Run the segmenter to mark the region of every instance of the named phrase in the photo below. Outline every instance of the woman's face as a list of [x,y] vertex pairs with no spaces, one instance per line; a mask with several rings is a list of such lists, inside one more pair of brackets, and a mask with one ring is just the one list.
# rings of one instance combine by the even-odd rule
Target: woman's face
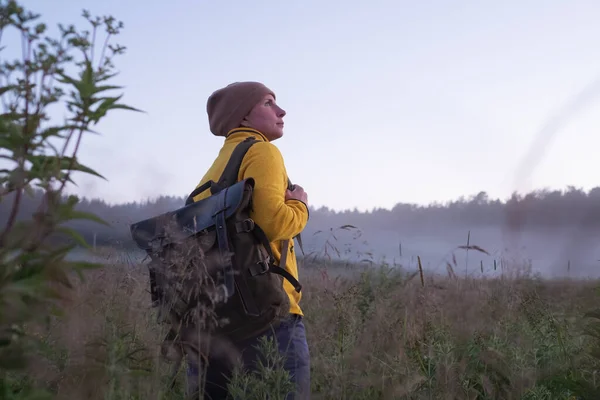
[[283,131],[284,125],[283,118],[287,113],[277,105],[275,99],[271,94],[266,94],[259,103],[257,103],[246,117],[242,123],[243,126],[255,129],[262,133],[270,142],[283,136]]

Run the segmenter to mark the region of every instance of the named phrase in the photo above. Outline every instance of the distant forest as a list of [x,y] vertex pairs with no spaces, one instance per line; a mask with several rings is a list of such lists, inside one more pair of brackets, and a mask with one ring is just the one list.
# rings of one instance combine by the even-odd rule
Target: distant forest
[[[470,197],[444,203],[434,203],[424,206],[403,203],[399,203],[391,209],[375,209],[368,212],[360,212],[356,210],[336,211],[324,207],[316,209],[311,207],[308,231],[333,228],[349,223],[361,229],[371,229],[401,232],[429,232],[450,227],[464,229],[479,227],[500,226],[509,224],[533,231],[559,229],[574,226],[584,229],[600,228],[600,186],[587,192],[570,186],[565,190],[538,190],[525,195],[513,194],[508,200],[490,199],[485,191]],[[80,210],[94,213],[110,223],[112,227],[106,227],[89,221],[75,221],[70,225],[81,233],[90,243],[95,239],[97,245],[117,245],[127,247],[133,245],[129,233],[129,224],[181,207],[184,203],[185,197],[161,196],[152,201],[110,205],[101,200],[83,198],[79,206]],[[36,192],[34,197],[25,196],[18,214],[18,219],[29,218],[40,202],[42,192]],[[13,204],[13,194],[1,198],[0,207],[0,223],[5,224]]]

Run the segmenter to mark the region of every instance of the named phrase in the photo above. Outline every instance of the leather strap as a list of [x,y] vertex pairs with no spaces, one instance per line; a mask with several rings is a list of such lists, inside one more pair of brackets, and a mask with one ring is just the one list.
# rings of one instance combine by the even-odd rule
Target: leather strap
[[282,248],[280,261],[279,266],[271,266],[271,272],[279,274],[286,278],[294,287],[297,292],[300,292],[302,287],[298,281],[285,269],[287,260],[288,250],[290,241],[291,240],[287,239],[282,241]]
[[286,270],[278,266],[274,265],[273,265],[271,266],[270,267],[270,272],[273,273],[278,274],[282,276],[290,282],[298,294],[301,291],[302,287],[300,283]]
[[203,184],[190,193],[185,202],[186,206],[193,203],[194,202],[193,198],[199,194],[203,192],[212,186],[215,183],[212,181],[208,181]]
[[[287,259],[287,245],[282,250],[282,255],[280,261],[279,266],[274,265],[270,262],[270,272],[278,274],[282,276],[290,282],[297,292],[301,292],[302,286],[297,279],[292,276],[285,268],[285,263]],[[264,232],[257,224],[253,230],[253,232],[256,236],[263,244],[268,253],[271,260],[274,260],[274,255],[270,246],[270,244]],[[289,242],[289,239],[284,241]]]
[[213,194],[236,183],[238,179],[239,170],[245,155],[252,145],[258,141],[253,137],[248,137],[237,145],[234,149],[227,164],[224,169],[218,182],[210,188]]
[[193,198],[199,194],[210,188],[211,192],[213,195],[236,182],[241,164],[245,155],[252,145],[258,141],[253,137],[248,137],[237,145],[234,149],[227,164],[226,165],[222,174],[218,182],[208,181],[192,191],[186,200],[185,205],[193,204]]
[[301,250],[303,257],[305,254],[303,247],[302,239],[301,234],[298,234],[295,238],[298,242],[298,244]]
[[221,198],[217,204],[218,208],[214,214],[215,216],[215,223],[219,248],[222,259],[225,285],[227,299],[234,294],[234,273],[230,251],[225,218],[226,204],[226,197],[228,188],[218,194]]
[[280,260],[279,265],[281,268],[285,269],[287,260],[288,250],[290,241],[291,240],[288,239],[281,241],[281,256]]

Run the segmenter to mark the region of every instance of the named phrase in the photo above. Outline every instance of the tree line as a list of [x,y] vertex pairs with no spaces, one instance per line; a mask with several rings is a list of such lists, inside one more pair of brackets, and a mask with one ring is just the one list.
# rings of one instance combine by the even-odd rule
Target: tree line
[[[328,229],[347,224],[353,225],[361,229],[376,229],[395,231],[430,232],[436,229],[454,228],[467,229],[476,227],[510,225],[535,230],[561,229],[567,227],[577,226],[583,229],[593,229],[600,228],[600,186],[587,191],[572,187],[562,190],[538,190],[522,195],[515,193],[507,200],[491,199],[486,192],[481,192],[476,195],[443,203],[436,202],[426,205],[398,203],[391,209],[376,208],[366,212],[355,210],[336,211],[326,207],[315,208],[310,206],[310,215],[309,230]],[[181,207],[185,200],[184,196],[161,196],[152,200],[111,205],[100,199],[89,199],[83,198],[77,208],[82,211],[93,212],[111,225],[105,226],[88,221],[72,221],[69,226],[80,232],[89,243],[94,242],[98,245],[111,245],[132,246],[129,230],[129,224]],[[42,191],[34,191],[32,196],[27,196],[23,199],[17,219],[30,218],[41,200]],[[0,203],[0,223],[6,223],[13,199],[10,195],[4,197]]]

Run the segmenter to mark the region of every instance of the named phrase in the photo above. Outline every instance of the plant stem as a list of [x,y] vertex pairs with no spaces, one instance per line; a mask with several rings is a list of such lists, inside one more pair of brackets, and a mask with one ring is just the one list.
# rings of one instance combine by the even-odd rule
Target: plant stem
[[[24,66],[25,98],[23,134],[27,138],[30,134],[30,116],[31,86],[30,77],[31,73],[30,66],[31,40],[22,28],[22,45]],[[15,197],[9,217],[5,228],[0,236],[0,244],[4,244],[6,237],[14,225],[20,206],[25,180],[22,182],[18,182]],[[21,171],[25,171],[25,159],[28,152],[30,142],[28,140],[23,146],[23,152],[19,156],[17,169]]]
[[19,205],[21,200],[22,194],[22,188],[16,189],[16,193],[12,208],[5,228],[0,236],[0,246],[4,246],[4,244],[6,237],[12,228],[16,220],[16,217],[19,209]]

